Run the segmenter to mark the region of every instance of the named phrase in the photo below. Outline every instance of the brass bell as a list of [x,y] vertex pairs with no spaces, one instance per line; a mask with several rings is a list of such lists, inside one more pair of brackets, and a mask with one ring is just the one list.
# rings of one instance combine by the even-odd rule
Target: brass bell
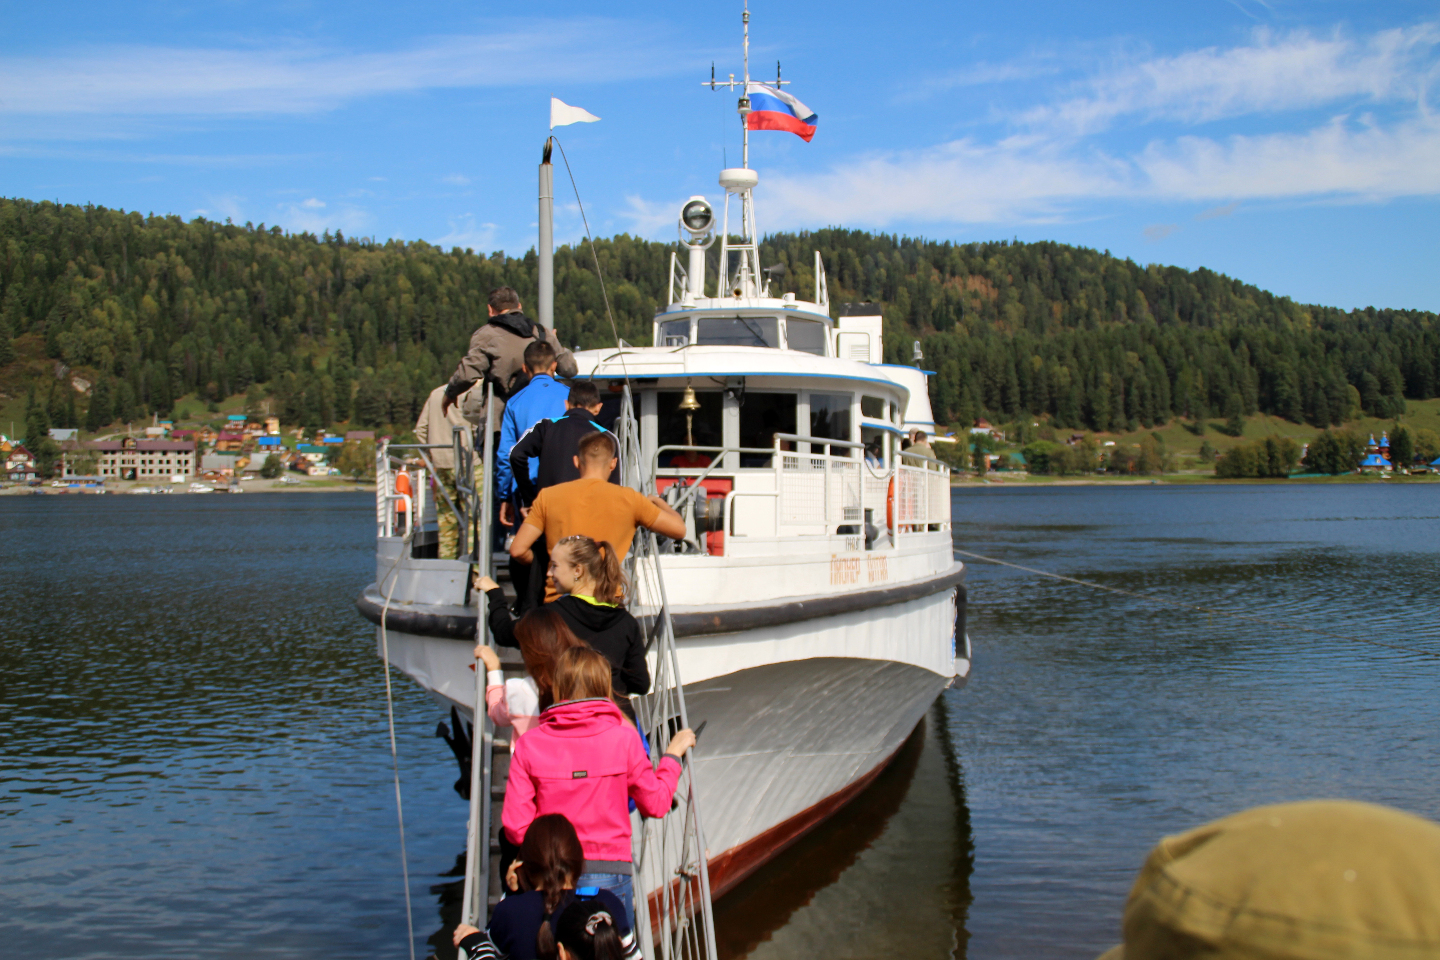
[[692,386],[687,383],[683,396],[678,408],[684,411],[686,416],[686,447],[694,447],[693,432],[693,413],[701,407]]

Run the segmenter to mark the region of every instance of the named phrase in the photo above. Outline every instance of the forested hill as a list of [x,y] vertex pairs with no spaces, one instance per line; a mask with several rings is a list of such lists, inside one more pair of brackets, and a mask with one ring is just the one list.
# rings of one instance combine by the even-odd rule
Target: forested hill
[[[11,392],[61,363],[97,385],[119,419],[168,412],[177,396],[195,393],[215,401],[263,384],[288,418],[300,422],[411,423],[428,391],[448,376],[475,326],[484,320],[487,290],[508,283],[533,306],[537,258],[441,249],[423,242],[371,241],[101,209],[0,198],[0,383]],[[832,304],[869,299],[884,304],[887,359],[909,362],[912,339],[922,341],[938,421],[961,424],[980,414],[1003,422],[1021,413],[1053,416],[1057,425],[1101,430],[1168,420],[1261,411],[1323,426],[1360,414],[1395,416],[1405,398],[1430,398],[1440,389],[1440,328],[1434,313],[1377,309],[1354,311],[1303,305],[1207,270],[1138,265],[1096,251],[1050,243],[945,243],[834,229],[772,236],[762,246],[764,263],[787,265],[777,285],[808,299],[814,295],[814,250],[823,255]],[[620,334],[631,343],[649,343],[651,316],[664,297],[671,245],[622,235],[596,243]],[[614,342],[588,248],[561,247],[556,254],[556,316],[561,342],[588,347]]]

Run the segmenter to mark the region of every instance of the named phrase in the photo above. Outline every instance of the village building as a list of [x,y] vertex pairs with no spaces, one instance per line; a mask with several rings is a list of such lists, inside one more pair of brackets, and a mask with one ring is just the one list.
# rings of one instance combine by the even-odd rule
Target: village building
[[96,473],[105,480],[146,480],[193,476],[196,468],[196,448],[193,442],[170,440],[143,440],[129,437],[118,440],[88,441],[65,453],[63,477],[86,475],[76,469],[79,459],[89,454],[95,455],[99,461]]
[[23,444],[17,444],[11,446],[5,455],[5,474],[8,479],[14,482],[27,482],[37,478],[34,457]]

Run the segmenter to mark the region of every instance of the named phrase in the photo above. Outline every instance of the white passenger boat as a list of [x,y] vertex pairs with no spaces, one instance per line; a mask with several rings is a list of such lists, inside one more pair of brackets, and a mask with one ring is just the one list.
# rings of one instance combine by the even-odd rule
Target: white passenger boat
[[[595,379],[622,419],[616,430],[630,439],[626,477],[646,492],[658,492],[680,507],[690,533],[684,541],[661,542],[658,563],[690,725],[707,724],[692,764],[695,804],[703,828],[711,896],[719,896],[858,793],[886,766],[940,692],[969,671],[963,571],[952,550],[949,469],[938,461],[900,456],[900,439],[913,427],[935,433],[924,370],[884,362],[880,309],[865,303],[832,310],[818,253],[810,300],[777,289],[761,264],[754,203],[758,174],[744,166],[720,172],[725,197],[720,216],[704,198],[692,198],[680,212],[681,251],[672,258],[669,303],[654,317],[652,347],[619,346],[576,353],[580,376]],[[392,492],[386,473],[397,460],[381,457],[377,512],[377,577],[356,603],[377,624],[385,612],[388,659],[445,705],[469,718],[476,693],[472,656],[478,600],[466,586],[472,563],[434,558],[435,517],[458,504],[427,494],[423,480],[412,497]],[[718,277],[707,284],[704,256],[718,240]]]

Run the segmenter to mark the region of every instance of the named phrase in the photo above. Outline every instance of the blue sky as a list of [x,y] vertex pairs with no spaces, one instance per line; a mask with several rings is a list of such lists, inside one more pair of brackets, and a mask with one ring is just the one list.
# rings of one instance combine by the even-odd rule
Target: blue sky
[[[1109,250],[1137,261],[1209,267],[1309,303],[1440,308],[1440,3],[1213,0],[1185,3],[862,3],[753,2],[752,73],[766,79],[779,59],[793,92],[820,114],[819,132],[809,145],[788,133],[755,133],[751,143],[761,232],[838,225],[954,240],[1051,239]],[[5,0],[0,38],[0,194],[195,216],[520,252],[534,244],[536,170],[552,94],[601,116],[602,122],[560,129],[595,231],[674,239],[677,206],[692,193],[721,198],[714,174],[740,155],[734,95],[701,87],[714,61],[721,76],[740,71],[740,3],[545,4],[423,3],[20,3]],[[563,175],[557,178],[557,237],[579,237],[580,221]]]

